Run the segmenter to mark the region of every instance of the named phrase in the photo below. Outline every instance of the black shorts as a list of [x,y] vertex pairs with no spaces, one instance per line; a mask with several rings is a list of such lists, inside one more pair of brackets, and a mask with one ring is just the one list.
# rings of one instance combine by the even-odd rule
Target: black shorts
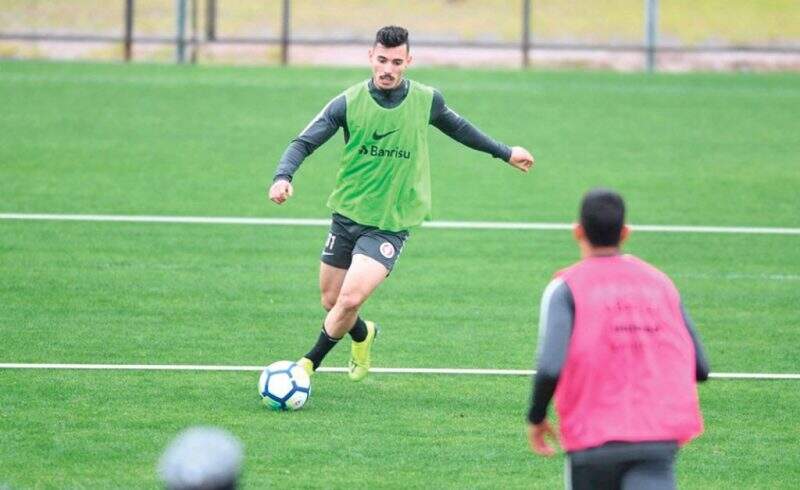
[[349,269],[354,254],[363,254],[381,263],[390,273],[397,260],[409,235],[407,231],[396,232],[381,230],[375,227],[362,225],[348,218],[337,213],[333,213],[331,228],[321,255],[321,262],[337,268]]
[[674,464],[678,447],[677,443],[672,441],[634,443],[612,442],[593,448],[568,453],[565,464],[565,485],[566,489],[609,490],[672,490],[676,488],[676,481],[674,471]]

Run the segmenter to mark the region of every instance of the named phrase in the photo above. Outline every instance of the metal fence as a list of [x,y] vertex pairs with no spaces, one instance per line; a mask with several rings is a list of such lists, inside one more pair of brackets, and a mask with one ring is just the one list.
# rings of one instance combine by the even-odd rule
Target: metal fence
[[[543,53],[588,52],[625,53],[639,56],[646,71],[657,70],[660,55],[679,53],[751,53],[800,56],[800,45],[791,31],[784,40],[770,32],[762,39],[689,42],[679,40],[662,26],[661,13],[671,0],[624,0],[592,2],[587,0],[501,0],[478,2],[455,0],[390,2],[286,0],[266,2],[223,0],[124,0],[94,3],[90,0],[54,1],[8,1],[8,5],[0,8],[0,42],[30,44],[96,44],[118,47],[117,56],[126,61],[137,59],[137,47],[148,46],[170,51],[169,58],[181,63],[202,61],[200,54],[215,47],[250,46],[270,47],[278,51],[273,60],[285,65],[292,62],[293,49],[305,47],[341,47],[370,45],[373,29],[384,23],[380,11],[393,12],[393,17],[412,29],[414,45],[418,47],[516,52],[519,65],[529,67],[533,56]],[[553,26],[564,20],[569,18],[573,33],[555,34]],[[39,53],[6,53],[0,48],[0,56],[36,57]],[[355,18],[381,18],[377,21],[366,20],[369,27],[359,26]],[[712,31],[706,38],[713,40],[716,34]]]

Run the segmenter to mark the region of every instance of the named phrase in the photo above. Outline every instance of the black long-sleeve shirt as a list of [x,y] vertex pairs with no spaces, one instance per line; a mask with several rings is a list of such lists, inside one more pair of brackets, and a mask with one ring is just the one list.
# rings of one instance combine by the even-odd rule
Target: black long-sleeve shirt
[[[323,109],[289,145],[283,154],[275,172],[273,181],[282,179],[291,181],[294,174],[305,159],[335,134],[339,128],[343,128],[345,143],[350,136],[347,124],[345,95],[341,94],[330,101]],[[453,139],[473,149],[487,153],[504,161],[509,161],[511,154],[511,148],[489,137],[447,106],[441,93],[435,90],[434,91],[429,123]],[[404,80],[398,87],[390,90],[379,89],[371,79],[368,83],[371,96],[380,105],[385,108],[397,107],[407,96],[410,84],[408,80]]]
[[[539,424],[547,416],[547,408],[554,394],[566,357],[573,329],[575,313],[574,299],[571,291],[564,280],[556,277],[548,286],[543,294],[540,310],[539,339],[537,349],[537,366],[530,406],[528,414],[528,421],[533,424]],[[709,364],[697,331],[689,315],[681,303],[683,319],[692,339],[695,350],[696,381],[705,381],[709,374]]]

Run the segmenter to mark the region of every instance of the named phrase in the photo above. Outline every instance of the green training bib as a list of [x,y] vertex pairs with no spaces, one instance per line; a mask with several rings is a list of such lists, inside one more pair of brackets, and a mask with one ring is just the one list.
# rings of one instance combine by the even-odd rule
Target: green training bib
[[381,107],[370,95],[367,81],[346,89],[346,115],[350,137],[344,149],[335,187],[327,203],[332,210],[361,224],[391,231],[402,231],[418,225],[424,220],[430,218],[431,199],[430,192],[430,170],[427,134],[434,89],[410,80],[408,95],[399,106],[389,109]]

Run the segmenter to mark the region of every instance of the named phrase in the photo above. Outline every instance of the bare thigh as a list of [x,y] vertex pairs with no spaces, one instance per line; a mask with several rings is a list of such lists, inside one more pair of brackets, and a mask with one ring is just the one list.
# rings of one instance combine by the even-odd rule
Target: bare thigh
[[388,271],[381,263],[365,255],[355,254],[351,265],[347,272],[334,306],[329,312],[325,321],[325,327],[328,334],[336,338],[340,337],[349,331],[355,321],[361,306],[381,283],[386,279]]
[[328,311],[333,308],[338,297],[348,270],[336,267],[320,262],[319,282],[322,306]]

